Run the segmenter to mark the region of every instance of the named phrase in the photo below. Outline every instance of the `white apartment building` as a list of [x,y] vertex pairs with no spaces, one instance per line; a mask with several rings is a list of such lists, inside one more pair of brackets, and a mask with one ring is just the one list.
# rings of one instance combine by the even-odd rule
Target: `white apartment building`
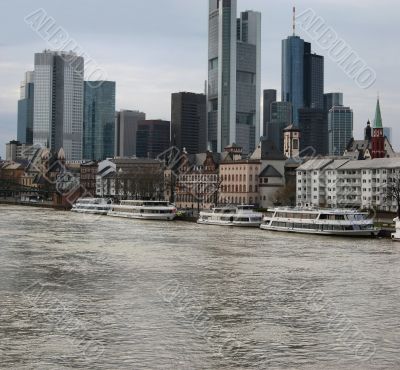
[[369,160],[358,160],[323,158],[318,159],[312,159],[300,166],[297,170],[297,191],[296,193],[298,205],[309,205],[325,207],[349,207],[365,209],[369,209],[373,208],[378,210],[395,212],[397,208],[396,202],[387,200],[386,194],[387,190],[387,185],[395,178],[400,175],[400,158],[385,158]]

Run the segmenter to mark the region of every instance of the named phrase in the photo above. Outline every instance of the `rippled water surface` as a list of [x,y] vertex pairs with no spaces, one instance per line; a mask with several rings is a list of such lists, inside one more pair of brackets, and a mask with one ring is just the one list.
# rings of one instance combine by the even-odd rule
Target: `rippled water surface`
[[255,229],[230,229],[180,222],[166,223],[128,220],[25,207],[0,206],[0,368],[33,369],[93,368],[98,369],[271,369],[277,368],[314,369],[400,369],[400,245],[387,240],[351,239],[272,233]]

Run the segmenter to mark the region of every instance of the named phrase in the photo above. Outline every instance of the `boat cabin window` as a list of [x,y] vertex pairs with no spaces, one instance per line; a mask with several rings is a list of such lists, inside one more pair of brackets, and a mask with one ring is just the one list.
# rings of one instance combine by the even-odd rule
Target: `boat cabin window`
[[319,218],[321,220],[337,220],[335,221],[345,220],[345,215],[341,214],[321,214]]

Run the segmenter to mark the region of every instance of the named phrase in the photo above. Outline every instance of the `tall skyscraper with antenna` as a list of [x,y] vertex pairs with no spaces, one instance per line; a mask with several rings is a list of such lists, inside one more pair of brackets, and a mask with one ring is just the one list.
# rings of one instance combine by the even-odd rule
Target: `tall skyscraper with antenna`
[[311,43],[306,42],[298,36],[296,36],[295,7],[293,7],[293,34],[282,41],[282,101],[291,102],[293,107],[293,119],[295,124],[299,124],[299,117],[298,110],[304,108],[323,109],[324,99],[323,101],[324,85],[324,57],[311,52]]

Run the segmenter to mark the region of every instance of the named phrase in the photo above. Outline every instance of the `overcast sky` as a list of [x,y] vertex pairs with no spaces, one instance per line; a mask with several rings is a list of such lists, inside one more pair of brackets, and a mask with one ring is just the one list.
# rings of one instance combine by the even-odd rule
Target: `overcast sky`
[[[207,74],[207,38],[208,0],[72,0],[68,1],[40,0],[1,0],[0,47],[0,154],[4,158],[6,141],[16,138],[17,124],[17,102],[19,95],[19,86],[25,71],[33,69],[33,54],[51,46],[25,23],[24,17],[42,7],[55,21],[58,26],[63,27],[93,60],[105,70],[110,80],[115,80],[117,84],[116,109],[138,109],[147,113],[148,118],[170,119],[170,93],[181,91],[203,92]],[[344,93],[344,103],[354,109],[355,137],[360,139],[366,120],[373,119],[377,95],[379,91],[384,125],[393,127],[393,139],[396,149],[400,146],[400,130],[396,121],[399,116],[400,50],[398,42],[400,5],[398,0],[325,0],[298,0],[296,4],[298,14],[310,8],[366,61],[367,65],[376,71],[377,81],[368,89],[359,88],[324,51],[318,48],[317,43],[298,26],[298,35],[313,43],[313,51],[325,55],[325,92],[340,91]],[[293,1],[281,0],[238,0],[239,10],[256,10],[262,12],[262,89],[273,88],[280,90],[281,58],[281,40],[291,34],[292,9]]]

